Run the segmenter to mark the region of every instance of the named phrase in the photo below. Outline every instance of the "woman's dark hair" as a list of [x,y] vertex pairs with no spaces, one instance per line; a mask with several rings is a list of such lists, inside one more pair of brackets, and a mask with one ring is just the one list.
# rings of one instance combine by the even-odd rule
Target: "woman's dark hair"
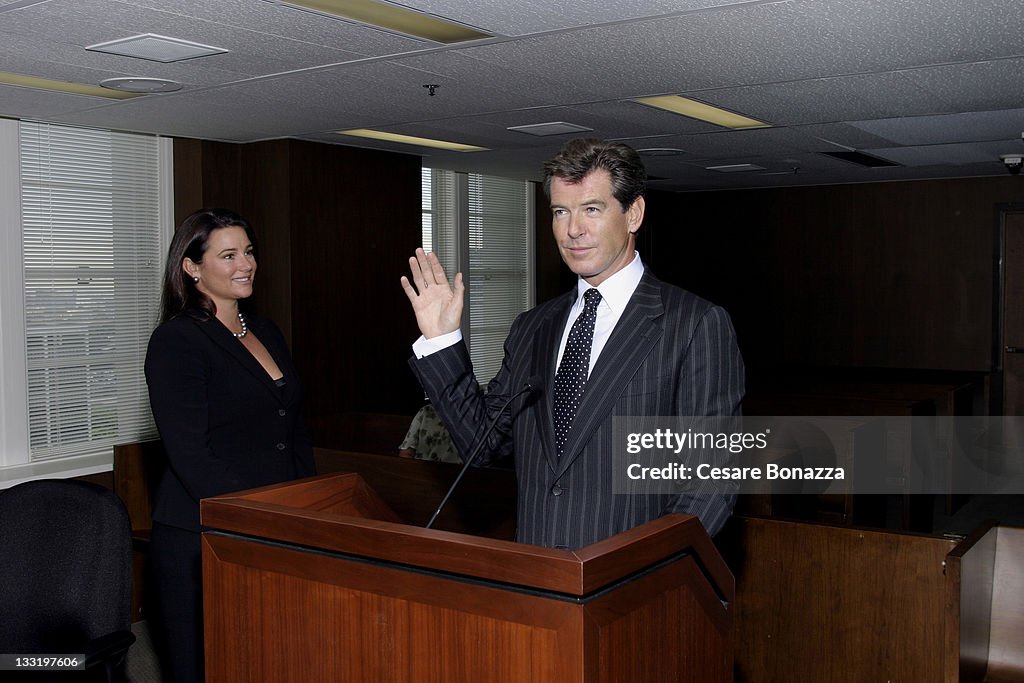
[[587,138],[569,140],[561,148],[558,154],[544,163],[544,188],[549,198],[552,178],[557,177],[571,184],[578,184],[591,172],[601,168],[608,171],[611,177],[612,192],[624,211],[630,207],[636,199],[644,195],[647,177],[643,163],[638,153],[626,144]]
[[202,208],[189,215],[176,229],[169,248],[163,279],[161,311],[161,322],[167,321],[189,309],[204,317],[216,315],[216,307],[210,299],[196,288],[196,282],[183,270],[182,263],[186,257],[199,264],[207,248],[210,235],[216,230],[228,227],[239,227],[243,229],[255,250],[256,242],[254,233],[248,222],[239,215],[229,210],[220,208]]

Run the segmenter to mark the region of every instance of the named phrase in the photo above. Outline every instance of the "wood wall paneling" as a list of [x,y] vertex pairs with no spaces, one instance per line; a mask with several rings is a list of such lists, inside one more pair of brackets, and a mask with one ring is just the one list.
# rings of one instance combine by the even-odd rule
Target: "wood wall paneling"
[[737,594],[735,605],[736,682],[751,683],[797,680],[860,683],[864,681],[956,681],[956,669],[943,654],[956,637],[949,629],[958,629],[959,615],[947,604],[944,560],[956,543],[950,539],[777,521],[736,518],[717,540],[736,576]]
[[238,182],[241,192],[236,205],[246,207],[238,210],[253,226],[258,242],[258,273],[251,304],[255,310],[274,319],[291,345],[294,308],[292,292],[292,246],[293,232],[302,228],[289,221],[289,208],[294,199],[292,193],[287,192],[291,171],[289,144],[285,139],[241,146],[239,150]]
[[1018,178],[988,178],[698,193],[649,192],[647,218],[641,232],[641,254],[657,275],[724,306],[732,315],[748,367],[800,365],[987,371],[991,370],[993,207],[1021,196]]
[[307,413],[319,416],[355,411],[413,415],[423,401],[423,393],[407,365],[418,330],[408,301],[398,280],[408,269],[408,258],[421,243],[420,158],[406,155],[291,141],[290,148],[292,169],[290,180],[292,240],[293,338],[297,364],[307,385]]
[[203,142],[198,140],[181,138],[177,138],[173,140],[174,226],[179,225],[183,219],[193,211],[203,205],[203,196],[202,183],[203,179],[202,166],[202,158]]

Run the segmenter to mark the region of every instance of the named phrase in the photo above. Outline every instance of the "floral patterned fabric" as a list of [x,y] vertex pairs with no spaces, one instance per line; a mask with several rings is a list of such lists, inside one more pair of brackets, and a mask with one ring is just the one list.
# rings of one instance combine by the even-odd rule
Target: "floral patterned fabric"
[[414,458],[425,460],[457,463],[461,462],[447,430],[429,402],[421,408],[413,418],[406,436],[399,448],[415,450]]

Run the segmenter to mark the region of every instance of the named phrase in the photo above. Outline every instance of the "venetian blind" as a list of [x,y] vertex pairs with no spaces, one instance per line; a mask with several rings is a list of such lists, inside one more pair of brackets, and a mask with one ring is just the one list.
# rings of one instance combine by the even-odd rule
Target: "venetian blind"
[[503,345],[516,316],[528,308],[527,232],[529,227],[527,192],[529,187],[526,182],[475,174],[468,176],[468,207],[469,301],[471,328],[470,353],[477,378],[485,384],[498,372],[503,358]]
[[26,339],[30,456],[32,461],[109,452],[113,444],[155,437],[143,369],[146,346],[159,314],[161,243],[160,239],[158,141],[155,137],[23,122],[20,131]]
[[[459,174],[449,171],[424,169],[424,244],[430,244],[450,277],[458,270],[460,261],[469,293],[467,307],[468,328],[464,330],[477,379],[485,384],[498,372],[503,356],[503,344],[515,316],[529,307],[529,255],[528,240],[532,224],[530,217],[529,183],[478,174]],[[431,232],[427,232],[428,210],[430,214]],[[460,247],[466,251],[460,258]]]
[[458,218],[456,208],[456,173],[426,168],[421,170],[423,219],[422,242],[425,251],[436,253],[450,281],[459,269],[457,260],[458,248]]

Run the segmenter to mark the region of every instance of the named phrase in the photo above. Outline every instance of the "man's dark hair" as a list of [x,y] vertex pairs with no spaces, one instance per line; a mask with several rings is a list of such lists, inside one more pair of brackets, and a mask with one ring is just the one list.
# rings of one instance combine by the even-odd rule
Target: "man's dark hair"
[[544,188],[549,198],[552,178],[557,177],[570,184],[580,183],[590,172],[600,169],[608,171],[611,177],[612,191],[624,211],[632,205],[635,200],[644,194],[647,176],[642,160],[637,152],[626,144],[587,138],[580,138],[567,141],[555,156],[544,163]]

